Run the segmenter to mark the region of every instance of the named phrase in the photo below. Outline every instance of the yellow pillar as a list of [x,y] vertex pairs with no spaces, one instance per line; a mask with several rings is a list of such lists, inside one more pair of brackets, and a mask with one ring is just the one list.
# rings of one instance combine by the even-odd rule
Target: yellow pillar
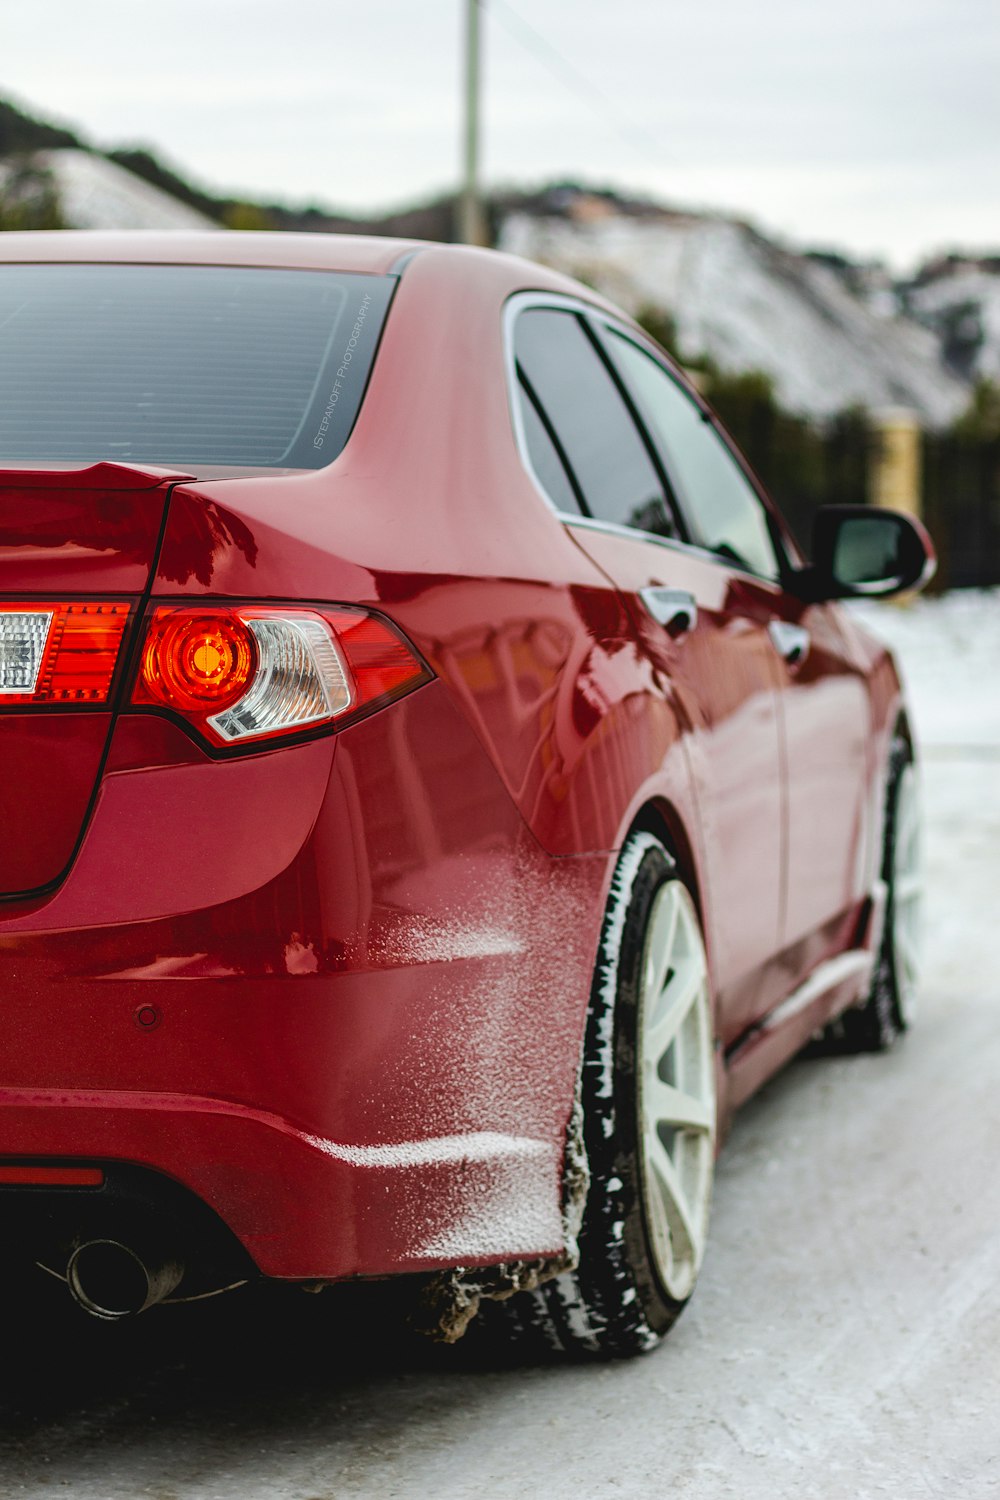
[[[922,519],[922,463],[921,430],[917,414],[908,408],[883,408],[872,414],[873,439],[870,451],[868,478],[869,502],[874,505],[905,513],[918,519]],[[907,608],[916,596],[911,591],[895,596],[891,602]]]
[[869,499],[871,504],[895,510],[920,518],[922,514],[921,430],[917,414],[907,408],[884,408],[872,414],[873,440],[868,477]]

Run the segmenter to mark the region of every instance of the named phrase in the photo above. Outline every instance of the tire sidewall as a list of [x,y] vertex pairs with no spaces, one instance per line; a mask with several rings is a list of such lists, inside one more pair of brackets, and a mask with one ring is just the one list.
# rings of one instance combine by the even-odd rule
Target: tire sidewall
[[897,911],[896,894],[897,873],[896,860],[900,796],[904,775],[916,776],[916,766],[908,745],[897,735],[890,750],[882,872],[882,878],[886,882],[887,896],[884,933],[879,955],[887,1025],[893,1037],[908,1029],[912,1019],[913,997],[904,995],[905,977],[900,975],[896,936]]

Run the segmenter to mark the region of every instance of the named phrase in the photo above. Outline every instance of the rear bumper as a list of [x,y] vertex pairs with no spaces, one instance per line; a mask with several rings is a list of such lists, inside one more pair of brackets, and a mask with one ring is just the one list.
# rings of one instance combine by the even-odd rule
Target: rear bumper
[[214,762],[160,720],[120,721],[100,798],[73,868],[54,896],[0,914],[0,1158],[127,1163],[158,1173],[192,1192],[227,1225],[264,1275],[328,1280],[551,1255],[562,1246],[560,1174],[607,876],[606,856],[552,859],[534,842],[470,732],[437,683],[335,737],[241,761]]
[[275,1115],[223,1100],[169,1094],[5,1089],[0,1092],[0,1132],[6,1158],[126,1162],[171,1177],[217,1213],[265,1276],[301,1279],[337,1279],[431,1269],[454,1264],[489,1264],[506,1258],[552,1254],[562,1243],[558,1211],[562,1153],[535,1139],[484,1131],[362,1147],[309,1135]]

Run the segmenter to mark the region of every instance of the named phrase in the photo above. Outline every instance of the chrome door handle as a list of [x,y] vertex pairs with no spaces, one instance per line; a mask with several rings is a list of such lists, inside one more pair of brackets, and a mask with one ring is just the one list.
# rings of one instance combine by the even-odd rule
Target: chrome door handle
[[782,621],[773,621],[767,628],[774,647],[789,666],[802,664],[808,656],[811,643],[810,633],[807,629]]
[[651,586],[640,590],[640,599],[651,616],[666,628],[668,634],[675,638],[693,629],[697,623],[697,603],[692,593],[683,590]]

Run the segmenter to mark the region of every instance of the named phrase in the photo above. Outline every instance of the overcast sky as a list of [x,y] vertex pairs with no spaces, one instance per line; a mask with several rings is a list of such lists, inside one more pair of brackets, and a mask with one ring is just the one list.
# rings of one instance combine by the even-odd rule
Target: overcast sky
[[[1000,0],[600,0],[484,0],[484,176],[489,184],[534,183],[565,176],[649,191],[668,202],[733,210],[794,241],[887,256],[900,267],[945,246],[1000,250]],[[0,0],[0,94],[77,127],[96,145],[147,143],[191,177],[215,189],[357,209],[401,205],[449,187],[458,174],[463,0]]]

